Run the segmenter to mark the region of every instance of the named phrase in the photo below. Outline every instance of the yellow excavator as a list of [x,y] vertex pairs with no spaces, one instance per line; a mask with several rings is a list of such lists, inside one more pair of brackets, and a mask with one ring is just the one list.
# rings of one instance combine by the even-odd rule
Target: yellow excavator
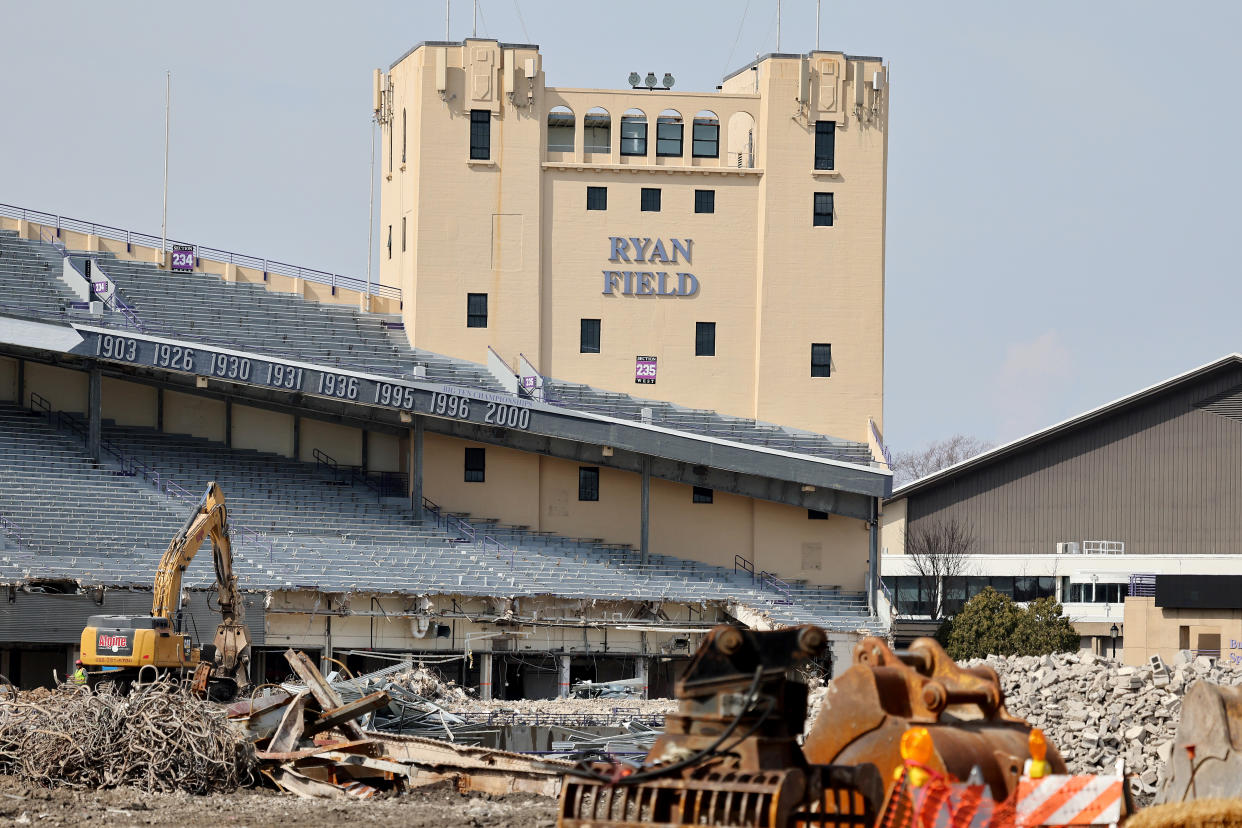
[[[141,679],[167,673],[194,674],[194,689],[214,699],[227,700],[248,685],[250,642],[244,619],[244,606],[232,568],[232,554],[224,495],[216,483],[211,481],[198,505],[164,552],[156,572],[151,616],[91,615],[80,641],[81,658],[92,686],[107,680],[124,686]],[[183,573],[206,538],[211,539],[221,620],[212,645],[192,649],[190,637],[180,631],[179,617]]]

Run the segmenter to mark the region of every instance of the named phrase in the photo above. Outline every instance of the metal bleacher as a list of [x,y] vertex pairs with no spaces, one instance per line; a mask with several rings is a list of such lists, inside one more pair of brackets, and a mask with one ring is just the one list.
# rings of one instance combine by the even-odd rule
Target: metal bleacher
[[[104,438],[127,460],[93,464],[75,434],[55,429],[47,417],[0,403],[0,578],[74,578],[84,585],[143,586],[150,584],[160,555],[209,479],[221,483],[229,505],[239,582],[248,590],[305,589],[416,594],[488,595],[501,597],[547,595],[608,600],[657,600],[739,606],[764,614],[777,624],[818,623],[831,629],[878,630],[861,593],[786,584],[778,591],[747,574],[688,560],[655,554],[648,565],[638,565],[635,553],[616,546],[486,523],[487,545],[425,511],[416,520],[406,507],[385,502],[363,485],[343,483],[321,467],[268,453],[232,449],[206,440],[105,423]],[[187,586],[209,587],[213,577],[209,556],[200,556],[186,573]],[[178,499],[168,494],[181,486],[194,496]]]

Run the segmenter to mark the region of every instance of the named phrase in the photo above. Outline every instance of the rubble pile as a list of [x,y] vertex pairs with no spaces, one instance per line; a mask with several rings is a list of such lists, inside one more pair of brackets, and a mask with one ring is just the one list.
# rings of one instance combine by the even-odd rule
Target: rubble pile
[[1051,742],[1058,747],[1072,773],[1112,772],[1118,759],[1124,759],[1127,772],[1137,774],[1139,794],[1151,795],[1161,784],[1178,725],[1183,697],[1190,686],[1201,680],[1222,685],[1242,684],[1242,668],[1183,651],[1168,666],[1158,659],[1146,666],[1123,666],[1119,662],[1089,654],[1065,654],[1025,657],[991,657],[971,662],[968,666],[984,664],[997,670],[1010,712],[1045,730]]

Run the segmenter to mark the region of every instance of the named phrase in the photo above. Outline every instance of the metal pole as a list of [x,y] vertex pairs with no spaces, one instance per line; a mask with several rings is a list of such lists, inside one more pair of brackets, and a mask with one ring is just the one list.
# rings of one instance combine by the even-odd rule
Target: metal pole
[[365,303],[365,310],[371,311],[371,303],[373,230],[374,192],[375,148],[376,139],[375,134],[376,121],[373,117],[371,124],[372,128],[370,134],[370,167],[368,229],[367,267],[367,287]]
[[815,47],[816,51],[820,51],[820,32],[821,6],[822,0],[816,0],[816,38]]
[[170,100],[170,93],[171,73],[169,69],[166,73],[165,149],[164,164],[162,221],[161,249],[161,266],[163,266],[164,253],[166,249],[166,240],[167,236],[166,229],[168,174],[169,146]]
[[474,0],[472,6],[473,10],[472,25],[472,37],[477,37],[477,27],[478,5],[478,0]]
[[450,6],[451,0],[445,0],[445,41],[450,41]]
[[777,0],[777,12],[776,29],[777,27],[776,36],[777,34],[776,51],[778,54],[781,50],[781,0]]

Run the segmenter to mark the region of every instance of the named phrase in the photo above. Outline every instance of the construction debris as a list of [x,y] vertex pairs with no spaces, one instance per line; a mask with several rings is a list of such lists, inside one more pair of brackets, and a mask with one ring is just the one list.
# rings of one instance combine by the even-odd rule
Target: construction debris
[[71,687],[28,699],[23,694],[0,703],[0,770],[39,786],[90,789],[131,785],[147,792],[182,791],[197,794],[230,791],[251,782],[254,759],[250,744],[230,727],[217,707],[188,694],[175,682],[164,679],[138,687],[128,695],[120,695],[111,684],[102,685],[93,692]]
[[[416,672],[388,668],[382,682],[386,689],[372,689],[378,682],[374,675],[330,684],[303,653],[288,650],[285,658],[304,684],[285,686],[266,696],[232,705],[228,714],[237,731],[253,741],[261,774],[280,789],[307,798],[367,799],[382,791],[402,791],[448,780],[459,790],[499,794],[522,792],[553,796],[559,792],[560,775],[569,763],[534,760],[529,756],[429,739],[364,729],[361,721],[394,706],[393,694],[406,692],[393,676],[408,676],[411,683],[443,699],[444,692],[431,687]],[[346,687],[348,698],[338,691]]]

